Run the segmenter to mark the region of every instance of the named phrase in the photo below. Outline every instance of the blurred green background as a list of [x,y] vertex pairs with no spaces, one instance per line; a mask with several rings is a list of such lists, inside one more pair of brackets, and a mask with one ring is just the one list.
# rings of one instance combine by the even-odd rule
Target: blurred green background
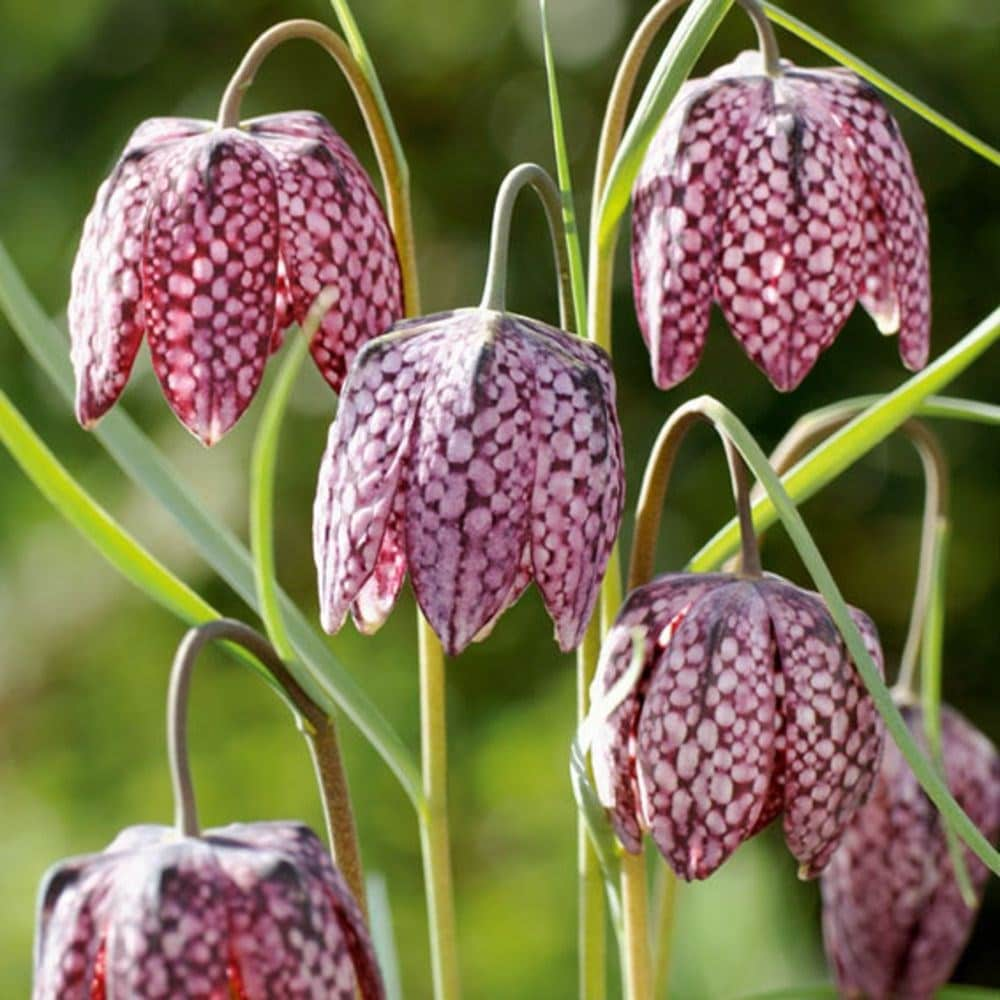
[[[25,997],[29,988],[34,892],[43,868],[61,856],[100,849],[121,826],[171,817],[161,723],[167,668],[183,627],[126,585],[41,499],[4,452],[0,455],[0,996]],[[321,0],[293,4],[247,0],[0,0],[0,234],[49,311],[63,312],[76,242],[95,191],[137,121],[157,114],[211,117],[229,74],[252,39],[273,21],[293,16],[333,17]],[[538,595],[532,590],[484,642],[453,664],[448,680],[453,836],[463,970],[469,997],[570,997],[575,989],[575,832],[566,763],[575,703],[572,659],[558,655]],[[366,0],[355,5],[410,158],[425,310],[472,304],[480,294],[492,197],[505,169],[523,159],[552,163],[534,0]],[[745,847],[710,882],[683,889],[679,905],[673,997],[729,999],[760,989],[823,979],[816,885],[799,883],[776,830]],[[653,388],[632,311],[623,251],[616,296],[615,351],[632,503],[649,446],[668,410],[701,391],[719,394],[769,447],[802,412],[847,395],[890,390],[904,378],[894,344],[857,313],[799,391],[779,397],[743,355],[717,316],[698,373],[667,396]],[[987,140],[998,140],[1000,4],[993,0],[788,1],[791,9]],[[321,825],[306,751],[286,712],[256,678],[217,653],[209,653],[194,683],[191,740],[200,803],[205,824],[295,815]],[[901,647],[913,581],[921,490],[917,462],[905,442],[890,441],[804,507],[804,514],[848,599],[870,611],[880,628],[891,670]],[[949,582],[945,696],[996,740],[1000,737],[998,511],[1000,448],[995,431],[966,425],[941,427],[954,467],[954,540]],[[896,108],[927,195],[932,228],[935,356],[995,306],[1000,255],[1000,191],[995,170],[902,109]],[[67,464],[127,526],[219,608],[253,620],[186,543],[169,517],[124,479],[0,320],[0,382]],[[416,825],[403,793],[373,752],[347,724],[342,727],[366,865],[386,878],[407,998],[431,995]],[[648,4],[627,0],[549,0],[579,207],[584,214],[602,108],[619,53]],[[315,473],[335,401],[311,370],[299,385],[280,460],[278,544],[282,583],[316,616],[309,520]],[[143,356],[122,400],[216,513],[245,534],[247,456],[261,403],[209,454],[174,421]],[[418,745],[412,599],[407,594],[379,636],[363,641],[349,627],[330,643],[409,743]],[[371,165],[360,121],[336,69],[321,52],[301,42],[272,55],[243,107],[250,114],[304,107],[323,111]],[[683,454],[664,523],[659,565],[676,569],[731,512],[724,463],[708,431],[701,433]],[[516,219],[510,302],[518,310],[553,320],[555,303],[541,213],[530,206]],[[1000,892],[995,881],[956,981],[999,985]],[[754,43],[749,22],[735,9],[702,60],[705,71]],[[1000,359],[995,350],[953,387],[955,393],[995,401]],[[804,582],[803,570],[778,530],[764,551],[769,568]],[[825,60],[781,34],[785,55],[811,65]]]

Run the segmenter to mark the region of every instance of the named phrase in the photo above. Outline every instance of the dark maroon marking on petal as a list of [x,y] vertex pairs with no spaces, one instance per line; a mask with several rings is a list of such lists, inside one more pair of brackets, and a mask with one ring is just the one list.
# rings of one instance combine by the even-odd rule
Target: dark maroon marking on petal
[[637,731],[639,715],[648,685],[652,666],[690,605],[711,588],[731,582],[731,576],[719,574],[672,574],[659,577],[629,595],[604,643],[591,691],[591,702],[595,703],[607,694],[629,667],[632,659],[631,629],[640,628],[647,637],[646,656],[641,677],[635,688],[610,715],[598,725],[593,736],[591,755],[595,784],[601,803],[608,809],[619,840],[632,854],[640,851],[642,831],[636,775]]
[[349,364],[362,344],[388,330],[403,314],[401,273],[393,235],[374,187],[352,151],[322,117],[295,113],[254,120],[249,128],[274,155],[278,163],[278,190],[282,232],[282,261],[287,272],[290,295],[288,318],[302,323],[316,297],[326,288],[335,288],[339,296],[325,316],[311,347],[314,359],[327,381],[339,393]]
[[279,230],[275,162],[266,150],[238,130],[223,130],[179,144],[164,160],[152,198],[142,259],[144,302],[153,366],[169,403],[181,421],[206,444],[213,444],[233,425],[249,404],[259,384],[268,355],[275,322]]
[[754,827],[770,783],[776,732],[776,702],[773,671],[774,647],[766,607],[752,583],[740,581],[710,590],[692,605],[656,663],[638,724],[638,784],[642,816],[662,854],[678,875],[688,880],[706,878],[728,858]]
[[[772,576],[758,584],[771,616],[783,680],[780,709],[784,725],[785,835],[790,851],[799,859],[803,876],[814,877],[827,863],[848,824],[867,797],[878,768],[883,739],[882,723],[821,597]],[[882,670],[882,657],[875,628],[864,614],[852,609],[852,616],[861,631],[870,655]]]

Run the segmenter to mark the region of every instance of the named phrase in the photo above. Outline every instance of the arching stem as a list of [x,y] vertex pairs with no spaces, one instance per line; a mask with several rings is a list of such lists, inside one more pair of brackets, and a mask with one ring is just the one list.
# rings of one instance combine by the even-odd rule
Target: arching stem
[[566,243],[561,196],[557,186],[548,172],[536,164],[523,163],[508,172],[499,188],[494,208],[487,271],[481,305],[485,309],[505,311],[511,221],[518,195],[528,185],[537,193],[546,215],[552,243],[559,288],[560,323],[563,329],[571,331],[576,325],[571,278],[570,262]]
[[307,724],[305,728],[318,772],[324,815],[335,844],[335,860],[360,906],[365,907],[364,881],[350,801],[346,787],[339,779],[343,772],[336,735],[329,719],[294,679],[274,647],[259,633],[239,621],[221,618],[189,630],[179,646],[172,666],[167,707],[167,746],[175,803],[175,824],[182,835],[195,838],[200,832],[187,747],[187,713],[191,675],[199,653],[206,644],[218,640],[234,643],[249,652],[265,666],[281,690]]
[[239,127],[242,100],[264,60],[278,46],[290,40],[304,39],[318,44],[335,60],[351,88],[374,148],[383,182],[390,221],[397,245],[403,277],[404,295],[408,311],[418,312],[418,291],[408,173],[408,168],[394,139],[394,131],[366,75],[343,38],[327,25],[309,19],[296,19],[279,23],[261,34],[251,46],[231,79],[221,100],[217,121],[220,128]]
[[779,78],[782,74],[780,53],[773,28],[762,7],[758,0],[737,0],[753,22],[757,35],[765,73],[772,78]]
[[[949,503],[949,478],[947,458],[937,435],[922,421],[910,418],[898,430],[911,441],[920,459],[925,482],[924,505],[917,577],[910,619],[895,689],[897,696],[906,700],[915,700],[914,681],[934,584],[935,549],[939,522],[947,519]],[[778,445],[771,458],[771,463],[778,475],[783,475],[817,444],[850,422],[864,407],[861,403],[829,408],[818,414],[807,415],[798,421]]]

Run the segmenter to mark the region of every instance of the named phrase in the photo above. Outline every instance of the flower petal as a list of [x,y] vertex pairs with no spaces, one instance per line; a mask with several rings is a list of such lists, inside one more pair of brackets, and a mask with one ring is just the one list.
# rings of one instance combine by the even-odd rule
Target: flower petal
[[418,603],[449,654],[460,652],[500,610],[515,581],[529,530],[529,506],[535,471],[536,438],[532,428],[530,359],[520,339],[508,335],[501,314],[480,310],[458,313],[460,328],[436,363],[430,386],[423,396],[413,438],[406,490],[405,533],[411,578]]
[[[330,857],[311,829],[300,823],[278,822],[238,824],[211,831],[212,837],[244,843],[256,850],[264,849],[291,860],[297,868],[309,875],[314,884],[309,886],[310,904],[314,910],[313,923],[318,934],[321,930],[328,940],[325,954],[339,957],[340,950],[345,948],[350,961],[350,982],[357,981],[363,1000],[380,1000],[384,995],[384,987],[373,946],[367,932],[363,915],[340,872],[331,864]],[[340,970],[337,989],[345,990],[347,977]],[[339,936],[331,939],[328,928],[334,923],[340,932]],[[338,993],[328,995],[350,997],[353,993]],[[278,995],[266,990],[261,996]],[[327,904],[331,913],[326,917]],[[317,995],[315,991],[307,996]]]
[[754,89],[737,82],[699,82],[686,87],[665,118],[649,148],[633,192],[631,263],[634,296],[640,329],[651,354],[654,382],[661,388],[670,388],[686,378],[697,364],[703,350],[713,295],[713,276],[719,251],[720,219],[746,117],[757,95]]
[[273,154],[278,164],[278,191],[282,233],[282,258],[289,279],[291,318],[302,324],[315,298],[326,288],[335,288],[339,297],[325,315],[311,348],[316,363],[329,384],[339,393],[351,360],[365,342],[387,331],[403,314],[401,272],[392,232],[375,190],[353,152],[321,115],[295,113],[252,120],[247,127]]
[[[788,847],[800,862],[802,877],[814,877],[826,865],[849,822],[866,799],[877,771],[884,736],[881,721],[821,597],[771,576],[759,585],[771,617],[784,680],[784,695],[780,702],[783,722],[785,791],[784,831]],[[852,609],[852,615],[864,638],[869,653],[882,670],[882,656],[876,629],[864,613]]]
[[868,191],[878,210],[870,218],[880,229],[879,238],[891,268],[891,281],[897,308],[894,325],[887,311],[885,262],[872,253],[868,253],[866,293],[861,300],[884,332],[899,332],[899,351],[904,364],[913,371],[925,366],[929,353],[931,299],[929,261],[929,232],[925,202],[910,156],[898,126],[873,87],[849,73],[833,70],[797,73],[815,80],[829,101],[844,133],[848,136],[865,173]]
[[[589,344],[587,363],[576,361],[559,340],[550,340],[530,361],[534,382],[529,403],[535,441],[531,517],[531,556],[533,573],[555,626],[557,640],[564,652],[575,648],[582,639],[621,521],[624,498],[621,434],[615,410],[613,377],[607,355]],[[532,341],[539,323],[518,324],[517,334]],[[564,332],[560,339],[569,342],[575,352],[583,345]]]
[[[344,386],[337,416],[330,429],[327,447],[321,463],[314,509],[313,531],[322,624],[327,633],[338,632],[352,604],[378,566],[390,517],[401,501],[397,500],[419,401],[425,389],[426,361],[451,327],[445,322],[436,336],[417,325],[370,343],[359,355]],[[389,599],[391,587],[377,581],[365,594],[365,608],[360,617],[369,629],[380,624],[381,603]],[[399,555],[391,538],[383,570],[388,570],[383,583],[392,584]],[[380,602],[370,602],[377,595]]]
[[752,583],[740,581],[713,590],[701,597],[683,618],[655,667],[638,726],[638,785],[642,815],[661,853],[678,875],[687,880],[706,878],[728,858],[755,826],[770,782],[777,730],[773,643],[766,607]]
[[114,886],[107,905],[114,918],[109,922],[106,941],[108,996],[144,1000],[183,996],[195,1000],[214,1000],[228,995],[228,920],[225,900],[235,890],[220,870],[212,850],[204,842],[188,839],[160,846],[153,857],[139,852],[116,860]]
[[714,574],[673,574],[660,577],[629,595],[604,643],[590,694],[591,703],[596,703],[608,693],[632,662],[632,630],[640,627],[647,635],[646,658],[642,676],[634,689],[609,716],[598,724],[593,735],[591,758],[595,784],[601,803],[608,809],[619,840],[632,854],[640,851],[642,831],[639,819],[639,802],[636,781],[636,734],[639,714],[649,681],[649,671],[690,606],[710,588],[730,581],[731,577]]
[[68,315],[71,344],[71,357],[76,377],[76,411],[79,422],[89,428],[117,401],[129,377],[144,331],[143,301],[140,263],[150,193],[170,143],[204,130],[207,124],[180,119],[153,119],[141,124],[133,133],[112,175],[100,186],[94,205],[85,222],[82,239],[74,262]]
[[85,858],[64,863],[48,871],[40,889],[35,945],[33,1000],[91,1000],[93,983],[99,974],[98,962],[103,938],[100,914],[106,890],[105,872],[100,864],[93,870],[87,870],[93,859]]
[[153,365],[168,401],[181,421],[207,445],[216,442],[244,412],[260,382],[274,326],[278,254],[278,213],[273,160],[260,145],[236,130],[224,130],[186,141],[165,158],[152,197],[142,262],[145,313]]
[[743,349],[780,391],[795,389],[823,351],[830,344],[855,305],[861,274],[862,221],[859,208],[866,182],[852,147],[804,86],[785,80],[768,83],[740,141],[732,190],[725,208],[714,294]]

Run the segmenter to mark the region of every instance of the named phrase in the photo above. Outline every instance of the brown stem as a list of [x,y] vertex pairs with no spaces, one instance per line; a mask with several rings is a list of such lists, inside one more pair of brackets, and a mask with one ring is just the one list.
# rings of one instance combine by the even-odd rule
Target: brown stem
[[315,703],[292,676],[275,649],[261,634],[238,620],[220,618],[189,630],[179,646],[172,665],[167,708],[168,753],[175,801],[175,825],[184,836],[196,837],[200,833],[187,745],[187,715],[190,678],[199,653],[206,644],[219,639],[245,648],[262,663],[300,715],[317,771],[325,819],[333,846],[334,858],[362,910],[366,912],[364,885],[359,849],[346,779],[333,722]]

